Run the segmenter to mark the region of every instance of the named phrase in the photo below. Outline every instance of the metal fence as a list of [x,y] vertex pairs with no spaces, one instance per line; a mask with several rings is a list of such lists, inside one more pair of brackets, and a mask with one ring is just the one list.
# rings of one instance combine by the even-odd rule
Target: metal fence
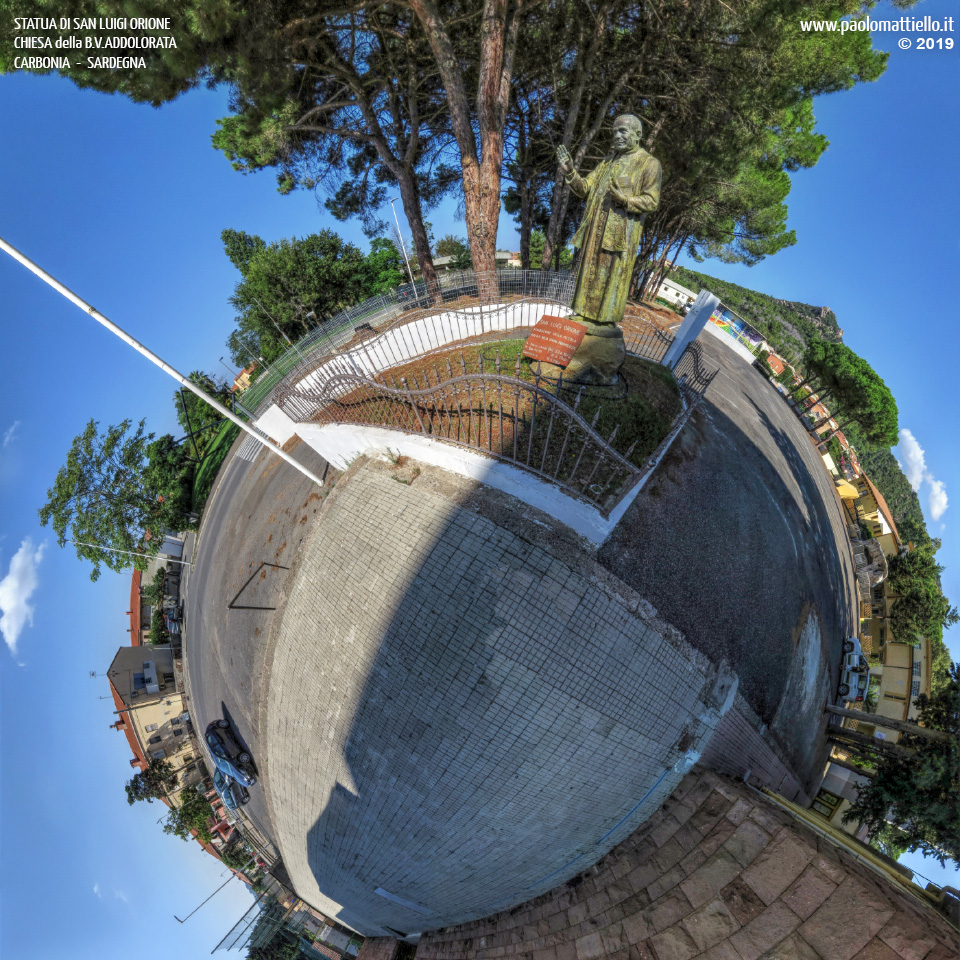
[[280,398],[280,408],[296,422],[349,423],[386,427],[406,433],[426,435],[476,449],[527,470],[604,509],[609,509],[620,495],[642,471],[630,461],[636,442],[622,455],[614,447],[618,426],[605,438],[595,430],[602,408],[598,405],[590,422],[579,413],[585,389],[577,386],[571,405],[559,398],[565,389],[562,378],[555,380],[533,372],[533,381],[521,378],[521,360],[518,356],[511,374],[496,351],[492,370],[485,370],[482,357],[472,370],[461,352],[458,367],[447,358],[444,372],[433,365],[433,383],[427,372],[422,385],[416,378],[370,377],[346,372],[336,373],[309,391],[289,391]]
[[[617,429],[605,438],[595,428],[601,410],[592,402],[596,388],[581,389],[536,373],[522,378],[519,357],[511,370],[502,364],[498,350],[485,369],[483,356],[468,363],[462,351],[483,341],[523,337],[546,312],[568,313],[574,278],[569,274],[509,270],[479,277],[468,271],[441,276],[441,294],[430,298],[408,285],[376,304],[369,300],[345,313],[336,335],[314,340],[308,352],[297,344],[298,360],[258,406],[275,403],[296,423],[354,423],[425,435],[478,450],[531,472],[608,513],[645,472],[630,460],[635,444],[623,454],[614,448]],[[664,327],[635,304],[629,304],[622,326],[628,353],[661,364],[681,320]],[[674,369],[682,400],[682,410],[664,442],[669,441],[699,402],[713,377],[705,371],[700,344],[692,343]],[[431,375],[424,359],[439,354]],[[406,366],[416,361],[416,372],[403,379]],[[592,408],[592,420],[585,418],[582,406]]]
[[[291,377],[303,377],[325,360],[337,354],[351,343],[383,332],[398,322],[409,322],[417,317],[475,307],[483,317],[483,308],[498,306],[504,301],[522,299],[568,306],[572,299],[575,277],[568,271],[559,272],[503,269],[487,275],[476,275],[473,270],[439,273],[439,290],[432,296],[423,281],[403,285],[387,293],[372,297],[324,321],[280,356],[260,375],[243,396],[243,405],[260,417],[274,401],[274,391]],[[481,304],[481,289],[485,295]]]

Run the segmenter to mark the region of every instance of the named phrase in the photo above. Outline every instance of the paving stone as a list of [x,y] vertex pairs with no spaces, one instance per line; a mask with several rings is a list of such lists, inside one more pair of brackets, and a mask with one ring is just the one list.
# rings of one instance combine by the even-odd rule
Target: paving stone
[[806,920],[827,898],[836,888],[837,884],[811,864],[780,898],[802,919]]
[[683,872],[684,876],[688,876],[696,871],[708,858],[708,854],[702,849],[698,847],[685,856],[678,865]]
[[[271,634],[271,671],[264,712],[272,826],[293,886],[307,902],[372,936],[388,932],[378,924],[411,930],[410,910],[372,893],[378,886],[430,906],[434,923],[475,915],[515,892],[545,893],[542,883],[583,849],[590,849],[657,782],[682,731],[701,714],[706,661],[678,645],[675,637],[610,588],[617,585],[589,554],[564,546],[563,560],[490,520],[458,505],[465,483],[427,467],[411,487],[395,483],[388,465],[364,462],[342,477],[307,536],[285,586],[286,600]],[[648,819],[662,846],[693,816],[723,814],[731,803],[708,783],[701,809],[688,793],[667,818],[655,813],[681,778],[672,771],[621,828],[617,840]],[[617,857],[605,858],[603,888],[624,874]],[[547,916],[542,911],[517,923],[538,925]],[[584,900],[597,893],[596,872],[581,882],[594,884]]]
[[556,945],[555,950],[556,950],[557,960],[578,960],[578,956],[575,941],[565,941]]
[[711,948],[702,955],[698,960],[741,960],[740,955],[729,941],[724,941]]
[[626,937],[622,923],[618,922],[604,928],[601,932],[605,953],[608,955],[614,952],[627,949],[629,943]]
[[927,955],[925,960],[960,960],[960,953],[945,946],[941,943],[937,943],[933,949]]
[[852,877],[848,877],[804,923],[800,931],[805,940],[809,943],[823,956],[835,960],[849,960],[860,950],[883,928],[894,912],[888,901]]
[[652,902],[658,900],[663,894],[677,886],[686,877],[686,873],[678,864],[659,877],[646,888],[646,892]]
[[784,904],[777,902],[768,907],[759,915],[730,938],[730,942],[735,946],[743,960],[755,960],[785,939],[800,923],[800,919]]
[[710,832],[720,818],[732,807],[732,803],[715,790],[701,803],[697,812],[687,821],[705,835]]
[[576,949],[578,960],[597,960],[604,955],[604,947],[602,937],[599,932],[595,932],[576,940]]
[[650,831],[648,835],[658,847],[662,847],[674,834],[680,828],[680,824],[673,816],[666,816],[657,826]]
[[735,824],[740,825],[754,808],[754,804],[748,800],[739,797],[734,803],[732,807],[726,814],[726,818]]
[[702,841],[699,847],[708,857],[717,851],[733,834],[737,828],[732,822],[722,817]]
[[844,881],[848,875],[848,871],[833,851],[826,853],[820,849],[812,862],[813,866],[838,885]]
[[685,856],[686,852],[681,844],[673,837],[672,837],[663,844],[655,857],[653,862],[660,870],[665,872],[674,866]]
[[649,939],[655,951],[658,960],[689,960],[699,954],[699,949],[687,931],[680,925],[675,925]]
[[738,876],[720,891],[720,897],[740,924],[745,925],[762,913],[766,906],[756,893]]
[[[820,955],[795,931],[789,936],[763,954],[759,960],[821,960]],[[822,960],[829,960],[829,958],[822,958]]]
[[711,899],[741,872],[742,867],[728,851],[721,849],[710,857],[688,877],[680,883],[680,887],[694,907],[699,907]]
[[741,925],[719,897],[712,900],[685,918],[682,923],[697,945],[700,952],[704,951],[735,933]]
[[665,895],[653,903],[643,912],[655,930],[659,932],[683,918],[692,912],[691,904],[680,890]]
[[747,819],[738,826],[733,834],[722,845],[744,866],[749,865],[770,841],[770,836],[755,823]]
[[628,874],[626,879],[632,889],[635,893],[646,888],[650,884],[654,882],[659,876],[660,871],[652,862],[648,862],[636,867]]
[[703,838],[697,829],[687,822],[683,824],[674,835],[674,838],[686,852],[693,850],[699,845]]
[[891,948],[903,960],[923,960],[935,946],[936,940],[932,933],[904,911],[896,911],[878,933],[878,938]]
[[643,913],[636,913],[625,917],[622,923],[625,936],[629,944],[634,944],[647,939],[656,932],[652,924]]
[[766,904],[772,903],[796,880],[816,854],[815,850],[793,834],[788,832],[781,832],[775,840],[768,845],[742,873],[743,879]]
[[875,937],[861,950],[854,956],[853,960],[901,960],[900,956],[886,944],[881,940]]
[[653,951],[650,941],[648,940],[632,945],[629,954],[629,960],[658,960]]

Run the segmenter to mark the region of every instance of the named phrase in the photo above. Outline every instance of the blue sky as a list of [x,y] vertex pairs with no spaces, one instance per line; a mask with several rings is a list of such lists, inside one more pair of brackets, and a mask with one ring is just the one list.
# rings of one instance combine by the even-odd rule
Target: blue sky
[[[5,957],[61,957],[65,943],[76,959],[119,956],[133,947],[141,957],[205,956],[250,902],[249,894],[229,887],[182,928],[172,917],[185,915],[220,883],[220,867],[198,849],[160,833],[158,804],[128,807],[122,789],[131,772],[126,738],[108,727],[115,719],[104,679],[87,676],[105,671],[118,646],[127,643],[129,577],[107,573],[92,585],[86,568],[39,526],[36,513],[72,439],[91,417],[105,424],[145,417],[152,432],[173,431],[172,381],[3,254],[0,258],[0,313],[7,348],[0,430],[0,627],[7,642],[0,652],[3,859],[5,868],[0,949]],[[270,173],[243,177],[208,146],[215,119],[227,113],[226,94],[198,90],[158,110],[76,88],[55,76],[0,76],[0,234],[181,370],[220,372],[232,315],[227,299],[238,277],[219,244],[220,230],[233,226],[272,240],[329,226],[365,248],[358,226],[332,222],[309,192],[281,198]],[[848,345],[867,358],[893,389],[909,439],[897,452],[917,483],[930,532],[943,538],[946,595],[960,601],[960,547],[956,392],[944,385],[960,349],[952,292],[960,250],[956,157],[960,154],[960,115],[941,106],[956,99],[960,78],[960,52],[896,50],[896,36],[880,34],[875,43],[892,51],[888,72],[878,82],[818,101],[815,113],[832,145],[816,168],[795,174],[789,205],[799,244],[750,269],[708,262],[697,268],[777,297],[828,306],[836,312]],[[448,204],[430,215],[435,235],[466,232]],[[923,875],[956,884],[957,874],[913,859]],[[504,216],[497,246],[517,249],[514,224]],[[916,15],[954,13],[946,0],[917,5]],[[960,631],[947,635],[954,659],[960,659]]]

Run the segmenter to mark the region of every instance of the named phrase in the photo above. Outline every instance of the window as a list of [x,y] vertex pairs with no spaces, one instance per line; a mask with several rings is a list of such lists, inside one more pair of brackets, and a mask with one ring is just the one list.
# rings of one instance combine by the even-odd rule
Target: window
[[919,696],[920,692],[920,684],[919,680],[912,682],[911,691],[911,696],[915,697]]
[[175,717],[170,720],[171,725],[175,726],[180,724],[181,722],[180,718]]
[[922,644],[920,643],[915,643],[913,649],[918,651],[922,650]]
[[143,673],[134,673],[133,676],[134,686],[134,690],[144,689],[146,685],[145,677]]
[[181,729],[175,729],[174,732],[174,736],[178,737],[183,735],[183,730]]
[[157,730],[159,726],[155,723],[145,725],[145,730],[148,732],[152,732]]
[[154,751],[150,755],[155,759],[165,759],[165,752],[162,748],[158,750]]
[[915,661],[912,666],[912,673],[914,677],[919,677],[921,674],[921,664],[919,661]]
[[158,736],[154,736],[149,739],[149,744],[156,744],[162,742],[162,737]]

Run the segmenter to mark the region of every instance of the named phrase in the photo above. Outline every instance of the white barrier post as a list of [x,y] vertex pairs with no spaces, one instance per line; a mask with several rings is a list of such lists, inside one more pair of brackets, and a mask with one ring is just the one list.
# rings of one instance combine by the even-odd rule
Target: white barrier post
[[686,317],[678,330],[674,340],[663,359],[662,364],[670,369],[674,368],[688,345],[695,339],[704,328],[710,317],[720,303],[719,298],[706,290],[702,289]]

